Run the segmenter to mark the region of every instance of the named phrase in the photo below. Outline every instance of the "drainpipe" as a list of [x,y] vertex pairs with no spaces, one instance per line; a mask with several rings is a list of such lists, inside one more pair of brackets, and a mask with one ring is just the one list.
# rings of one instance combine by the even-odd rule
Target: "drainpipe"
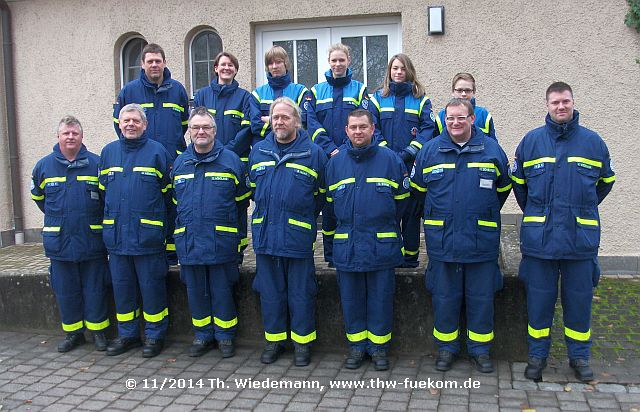
[[6,99],[5,98],[6,110],[7,128],[10,169],[10,173],[14,222],[15,244],[24,244],[24,224],[22,195],[21,186],[17,136],[16,127],[15,98],[13,60],[13,53],[11,37],[11,30],[10,9],[5,1],[0,0],[0,8],[2,27],[4,75]]

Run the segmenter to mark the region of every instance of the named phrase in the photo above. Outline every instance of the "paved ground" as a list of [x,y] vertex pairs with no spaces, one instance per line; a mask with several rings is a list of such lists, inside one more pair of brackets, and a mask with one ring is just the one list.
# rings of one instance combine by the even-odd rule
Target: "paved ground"
[[[640,277],[612,276],[602,279],[595,296],[592,327],[594,342],[592,363],[598,379],[589,385],[578,383],[566,362],[562,333],[562,314],[560,308],[556,311],[552,351],[543,382],[536,383],[523,379],[524,363],[500,361],[495,372],[487,375],[477,373],[465,359],[458,361],[452,370],[444,374],[433,370],[434,359],[430,356],[413,357],[404,355],[392,358],[392,370],[378,373],[368,364],[356,372],[343,370],[344,353],[314,353],[312,364],[304,368],[292,367],[292,354],[288,353],[274,365],[262,365],[259,361],[260,349],[240,346],[235,358],[223,360],[215,351],[197,360],[187,357],[188,344],[170,341],[162,355],[150,360],[142,359],[139,349],[118,357],[106,357],[88,344],[68,354],[58,354],[55,349],[60,333],[54,330],[48,335],[0,331],[0,410],[137,410],[148,411],[223,410],[347,410],[351,411],[392,410],[510,410],[593,410],[618,410],[640,412]],[[46,273],[48,264],[39,244],[0,249],[0,273],[27,274]],[[502,265],[507,275],[517,268],[517,255],[503,243]],[[316,252],[318,268],[324,268],[320,246]],[[246,267],[255,266],[250,251],[245,262]],[[425,261],[423,253],[419,270],[423,272]]]
[[[473,370],[467,360],[459,360],[452,370],[443,374],[433,370],[433,358],[404,356],[393,359],[391,371],[375,372],[369,363],[356,372],[342,369],[343,355],[335,353],[314,353],[312,365],[303,368],[293,367],[290,351],[272,366],[259,363],[259,349],[240,347],[235,358],[223,360],[216,351],[196,360],[187,356],[188,344],[171,342],[161,355],[153,359],[142,359],[139,349],[117,357],[107,357],[102,353],[93,351],[90,343],[66,354],[55,352],[56,337],[12,332],[0,332],[0,406],[2,410],[60,411],[73,410],[128,410],[145,411],[238,410],[277,411],[335,410],[359,411],[412,409],[453,411],[476,410],[486,412],[496,410],[577,410],[640,411],[640,363],[637,359],[619,363],[593,362],[599,381],[590,385],[578,384],[565,363],[555,363],[550,366],[543,382],[537,384],[523,379],[522,372],[525,364],[500,362],[495,373],[483,375]],[[452,384],[461,386],[451,390]]]

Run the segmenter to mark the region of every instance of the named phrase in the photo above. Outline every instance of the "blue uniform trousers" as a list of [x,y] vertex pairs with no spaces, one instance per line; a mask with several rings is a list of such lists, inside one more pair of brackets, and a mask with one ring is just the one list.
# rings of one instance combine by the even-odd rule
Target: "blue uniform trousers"
[[109,266],[111,270],[118,328],[118,336],[136,339],[140,334],[140,326],[139,321],[140,311],[139,294],[142,298],[142,306],[145,323],[145,337],[153,339],[164,339],[168,326],[168,315],[166,277],[168,269],[165,252],[147,255],[120,255],[110,254],[109,259]]
[[333,242],[337,221],[335,214],[333,210],[333,205],[326,203],[323,208],[322,213],[322,226],[323,244],[324,260],[327,262],[333,263]]
[[467,352],[472,356],[489,353],[491,343],[493,339],[494,293],[502,287],[502,277],[497,262],[493,261],[470,263],[455,263],[430,260],[426,273],[426,287],[432,294],[432,302],[434,309],[434,338],[439,349],[454,353],[460,352],[459,331],[460,314],[463,298],[466,306],[467,336]]
[[405,263],[417,267],[419,254],[421,226],[420,221],[423,212],[416,196],[412,196],[407,199],[407,203],[400,223],[403,242]]
[[238,267],[235,261],[227,264],[209,265],[180,265],[181,277],[186,285],[189,305],[191,311],[192,321],[195,333],[195,337],[206,341],[219,340],[233,339],[236,333],[237,315],[233,293],[233,288],[239,277]]
[[283,341],[287,339],[287,321],[290,316],[291,339],[295,342],[303,344],[309,343],[316,339],[315,314],[317,287],[314,262],[314,258],[291,258],[260,254],[256,254],[256,266],[257,272],[254,280],[253,287],[260,295],[262,315],[266,341]]
[[591,346],[590,329],[591,308],[593,296],[593,288],[598,284],[600,273],[597,258],[582,260],[556,260],[540,259],[525,255],[521,261],[519,275],[520,279],[524,282],[527,296],[529,357],[548,358],[551,341],[550,334],[558,292],[558,280],[561,273],[561,301],[562,305],[565,337],[569,359],[589,359]]
[[354,347],[372,354],[378,349],[387,349],[390,343],[393,320],[393,303],[395,288],[395,273],[393,268],[367,272],[347,272],[338,270],[337,275],[347,339],[350,346]]
[[110,282],[107,256],[79,262],[70,262],[51,259],[50,272],[50,280],[58,305],[61,317],[63,330],[68,333],[82,333],[86,329],[93,331],[101,331],[108,327],[110,323],[108,318],[107,307],[107,288]]

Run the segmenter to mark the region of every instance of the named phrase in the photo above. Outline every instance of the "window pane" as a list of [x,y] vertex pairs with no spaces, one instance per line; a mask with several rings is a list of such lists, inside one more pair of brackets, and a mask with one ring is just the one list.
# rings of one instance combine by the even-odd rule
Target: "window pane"
[[194,40],[191,47],[192,57],[193,61],[200,61],[207,60],[208,55],[208,51],[207,38],[206,33],[199,33]]
[[208,42],[208,46],[209,54],[208,59],[214,62],[215,58],[222,50],[222,42],[220,37],[216,33],[210,32],[207,36]]
[[364,83],[363,56],[363,37],[344,37],[340,39],[342,43],[350,47],[351,51],[351,60],[352,58],[351,68],[353,72],[352,78],[359,81]]
[[288,55],[291,64],[290,71],[292,82],[295,78],[294,73],[295,73],[294,50],[294,41],[289,40],[291,41],[277,41],[273,42],[274,47],[275,46],[280,46],[284,48]]
[[191,72],[193,84],[192,87],[192,93],[203,87],[207,86],[213,79],[215,73],[213,70],[213,63],[218,53],[222,51],[222,42],[219,36],[214,31],[205,31],[198,34],[193,40],[191,46]]
[[374,89],[383,82],[388,62],[388,42],[386,34],[380,36],[366,36],[366,43],[367,65],[367,81],[366,83],[369,90]]
[[123,78],[125,84],[130,81],[138,78],[141,67],[140,63],[142,54],[142,50],[147,43],[143,38],[135,38],[128,41],[123,48],[122,53],[122,67],[121,67]]
[[309,89],[317,83],[318,79],[318,68],[317,45],[317,39],[312,39],[310,40],[299,40],[296,42],[298,69],[297,78],[297,82],[304,85]]
[[209,85],[210,81],[208,69],[210,65],[208,61],[203,62],[198,62],[194,63],[194,92],[203,87]]

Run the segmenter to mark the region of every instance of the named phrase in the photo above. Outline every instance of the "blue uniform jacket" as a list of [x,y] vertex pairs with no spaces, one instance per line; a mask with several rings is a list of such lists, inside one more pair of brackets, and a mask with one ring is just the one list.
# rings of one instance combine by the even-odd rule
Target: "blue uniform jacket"
[[[493,118],[486,108],[480,106],[476,106],[476,102],[475,98],[471,98],[471,102],[474,108],[474,113],[476,117],[474,124],[484,133],[488,136],[493,138],[497,140],[494,124]],[[436,119],[437,129],[437,133],[442,133],[443,129],[444,129],[446,113],[444,109],[439,112],[439,113]]]
[[118,136],[122,137],[119,129],[118,120],[120,109],[130,103],[140,104],[145,110],[148,122],[146,133],[147,137],[159,142],[164,146],[174,159],[186,149],[184,138],[188,122],[188,97],[184,86],[179,82],[171,78],[171,74],[168,68],[164,68],[163,82],[159,87],[148,80],[143,70],[141,70],[140,77],[126,84],[119,93],[113,114],[114,127]]
[[266,123],[262,122],[261,116],[269,116],[269,109],[274,100],[283,96],[288,97],[299,105],[302,111],[301,115],[302,127],[306,129],[306,114],[308,105],[307,101],[311,100],[312,96],[304,85],[293,83],[288,72],[285,76],[274,77],[268,72],[267,77],[268,83],[259,87],[252,92],[252,97],[250,100],[251,118],[250,118],[254,144],[263,139],[271,132],[271,127],[270,122]]
[[250,125],[250,105],[251,93],[239,87],[238,82],[234,80],[230,85],[220,85],[215,77],[210,85],[199,90],[194,97],[194,107],[205,106],[215,118],[217,127],[216,140],[222,143],[224,147],[234,152],[245,161],[248,159],[252,137]]
[[314,97],[311,101],[312,109],[308,113],[307,117],[308,131],[313,141],[317,144],[329,155],[348,141],[345,129],[348,114],[358,108],[368,108],[368,95],[366,87],[360,82],[352,79],[352,72],[350,68],[344,78],[333,78],[330,69],[325,74],[327,81],[314,86],[311,90]]
[[401,83],[391,82],[390,87],[390,93],[387,97],[382,96],[382,90],[376,91],[371,97],[371,101],[368,107],[373,116],[376,127],[375,137],[380,144],[385,145],[401,156],[404,161],[413,160],[423,145],[434,136],[435,125],[434,121],[435,117],[431,108],[431,102],[427,96],[417,98],[412,95],[412,83],[407,82]]
[[440,135],[426,144],[417,157],[411,174],[412,184],[416,194],[424,194],[424,228],[427,251],[430,259],[447,262],[468,263],[490,261],[498,258],[501,222],[500,211],[509,194],[512,186],[509,176],[508,159],[496,140],[489,138],[475,126],[471,138],[462,148],[452,141],[446,130]]
[[107,144],[102,150],[99,167],[99,186],[105,193],[105,204],[103,226],[103,239],[109,252],[118,255],[144,255],[165,252],[165,238],[167,233],[172,233],[175,220],[175,210],[173,206],[170,174],[171,156],[161,144],[144,136],[138,139],[129,139],[121,138],[117,141]]
[[579,125],[579,113],[574,110],[574,118],[567,124],[557,124],[547,115],[546,124],[527,133],[516,150],[516,158],[511,171],[516,199],[524,213],[520,235],[520,246],[523,254],[543,259],[589,259],[597,256],[600,237],[600,221],[597,207],[610,191],[615,180],[608,149],[599,134]]
[[171,173],[177,207],[177,215],[174,233],[176,249],[181,264],[194,265],[215,265],[236,261],[241,238],[238,223],[239,210],[246,211],[251,193],[247,188],[245,166],[235,153],[223,147],[222,143],[216,140],[213,150],[201,160],[196,153],[193,145],[189,145],[186,151],[177,158]]
[[403,263],[402,241],[399,222],[409,194],[409,179],[404,164],[391,150],[373,143],[364,148],[356,149],[348,141],[333,158],[329,160],[326,171],[327,201],[332,204],[337,220],[337,224],[334,237],[333,260],[337,270],[356,272],[374,271],[393,268]]
[[325,200],[324,182],[326,157],[322,150],[309,139],[304,131],[299,130],[296,139],[282,151],[271,133],[251,150],[249,161],[249,185],[253,188],[255,207],[252,217],[252,231],[254,253],[295,258],[311,258],[315,247],[316,231],[316,219],[321,210]]
[[43,242],[46,256],[56,260],[77,262],[104,257],[107,253],[102,238],[103,197],[98,188],[98,155],[89,152],[83,144],[75,160],[70,162],[61,154],[58,143],[53,148],[53,152],[39,161],[34,168],[32,175],[31,197],[44,213]]

